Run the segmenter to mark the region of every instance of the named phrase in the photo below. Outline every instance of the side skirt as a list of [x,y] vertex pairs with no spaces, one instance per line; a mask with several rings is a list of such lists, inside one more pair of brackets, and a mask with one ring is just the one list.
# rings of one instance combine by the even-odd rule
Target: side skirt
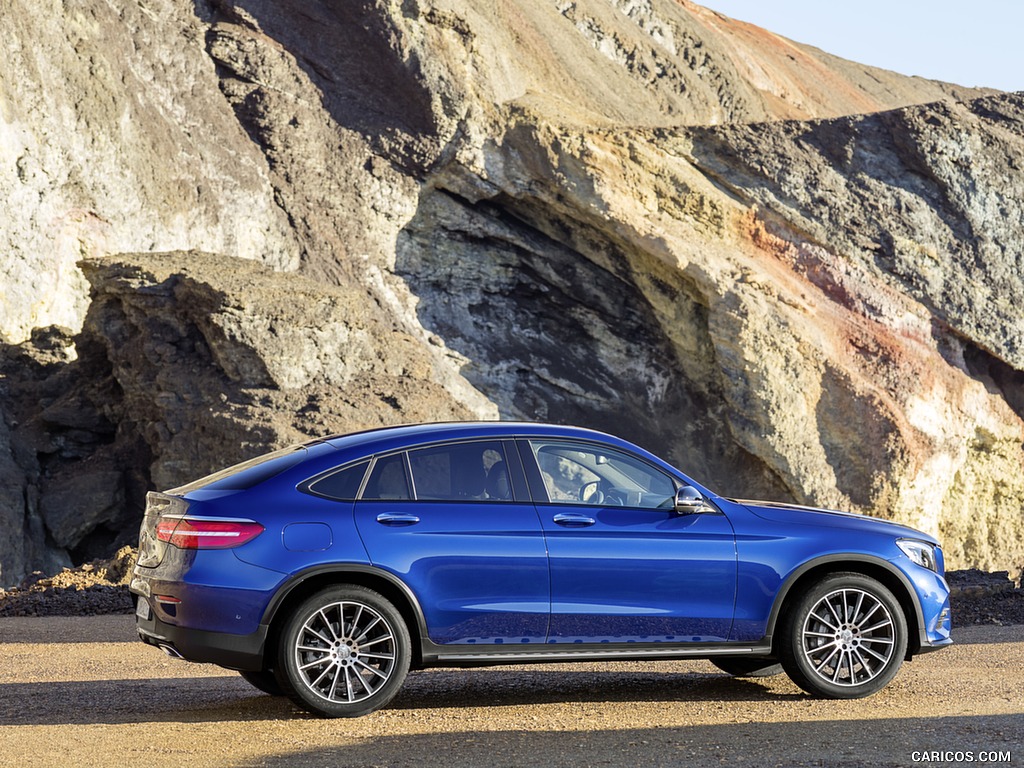
[[549,645],[541,650],[536,645],[522,650],[511,650],[506,646],[489,646],[467,645],[444,646],[428,642],[422,644],[422,667],[467,667],[511,664],[562,663],[581,661],[619,661],[704,659],[719,656],[771,657],[771,642],[760,641],[754,644],[697,643],[667,647],[664,643],[654,644],[575,644],[570,648],[556,650]]

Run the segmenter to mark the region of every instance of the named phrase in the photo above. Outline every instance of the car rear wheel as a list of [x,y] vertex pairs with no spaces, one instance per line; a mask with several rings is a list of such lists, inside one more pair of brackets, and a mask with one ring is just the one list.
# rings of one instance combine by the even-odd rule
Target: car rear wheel
[[784,619],[779,649],[781,662],[786,672],[802,689],[815,696],[838,699],[860,698],[873,694],[889,683],[899,670],[906,652],[908,632],[905,617],[897,600],[887,588],[875,580],[857,573],[840,573],[826,577],[798,598]]
[[243,679],[261,691],[273,696],[283,696],[284,692],[273,673],[269,671],[242,671],[239,673]]
[[730,657],[717,657],[710,659],[711,663],[728,674],[737,677],[768,677],[778,675],[784,671],[782,665],[776,661],[760,658]]
[[277,671],[278,681],[296,703],[311,712],[328,717],[354,717],[363,715],[385,706],[396,694],[408,671],[411,656],[409,632],[398,610],[380,594],[360,586],[338,586],[325,589],[311,596],[298,606],[286,620],[281,638]]

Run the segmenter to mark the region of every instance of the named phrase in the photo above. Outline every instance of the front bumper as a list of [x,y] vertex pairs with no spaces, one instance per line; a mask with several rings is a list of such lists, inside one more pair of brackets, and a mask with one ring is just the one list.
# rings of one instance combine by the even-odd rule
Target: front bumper
[[947,596],[939,612],[926,619],[926,625],[920,628],[921,643],[917,653],[926,653],[946,647],[952,644],[951,631],[952,627],[950,602]]
[[908,651],[911,655],[922,654],[941,649],[954,643],[951,637],[952,624],[948,585],[944,576],[907,560],[896,564],[910,580],[919,609],[918,640],[917,646],[912,642]]

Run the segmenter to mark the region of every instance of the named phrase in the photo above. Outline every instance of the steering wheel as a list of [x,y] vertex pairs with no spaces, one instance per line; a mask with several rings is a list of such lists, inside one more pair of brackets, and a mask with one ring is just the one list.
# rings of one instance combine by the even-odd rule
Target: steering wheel
[[627,506],[626,497],[619,489],[609,489],[608,493],[605,495],[604,504],[611,506],[618,506],[622,507]]
[[597,505],[603,504],[605,500],[605,493],[600,489],[600,480],[595,480],[584,484],[578,491],[578,499],[586,504]]

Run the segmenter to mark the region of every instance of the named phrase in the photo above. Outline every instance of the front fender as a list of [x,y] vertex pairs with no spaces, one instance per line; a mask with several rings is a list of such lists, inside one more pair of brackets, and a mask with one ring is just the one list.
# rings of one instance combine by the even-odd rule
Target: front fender
[[832,554],[815,558],[797,567],[786,576],[775,597],[766,628],[765,640],[774,646],[773,638],[784,607],[788,599],[795,596],[826,574],[846,571],[860,573],[876,579],[890,590],[903,608],[909,627],[917,627],[916,638],[912,630],[908,648],[908,656],[919,651],[921,647],[933,645],[929,639],[924,616],[917,591],[911,579],[893,563],[882,558],[862,553],[848,554]]

